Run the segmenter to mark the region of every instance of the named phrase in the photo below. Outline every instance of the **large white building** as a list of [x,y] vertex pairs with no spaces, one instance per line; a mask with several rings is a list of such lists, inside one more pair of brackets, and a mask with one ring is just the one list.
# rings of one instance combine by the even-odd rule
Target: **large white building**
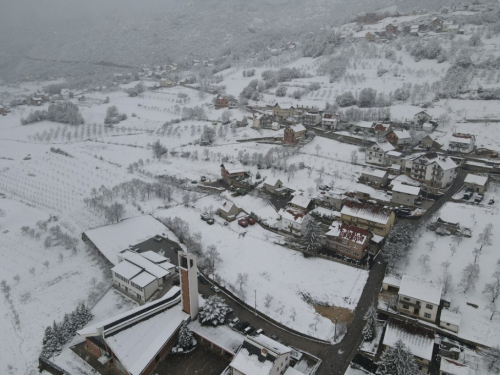
[[365,162],[368,163],[378,165],[389,165],[389,160],[387,160],[386,155],[387,153],[395,150],[394,146],[390,143],[386,141],[382,142],[378,142],[365,149]]
[[130,250],[125,250],[118,255],[119,263],[111,269],[114,285],[118,290],[137,299],[142,303],[148,301],[157,290],[165,285],[166,282],[175,271],[175,265],[169,263],[168,259],[152,251],[148,251],[140,254]]
[[454,133],[449,141],[449,145],[448,150],[461,153],[469,153],[473,151],[475,147],[475,137],[474,135],[459,133]]
[[291,207],[289,207],[284,209],[280,209],[278,213],[280,218],[281,224],[281,230],[297,235],[302,235],[305,229],[306,224],[307,220],[306,219],[307,215],[304,211]]
[[401,313],[412,316],[435,323],[439,309],[442,293],[442,285],[437,282],[426,281],[416,277],[405,275],[402,278],[399,290],[398,311]]
[[427,186],[440,189],[445,188],[451,185],[456,176],[456,172],[457,166],[451,158],[433,153],[428,153],[413,160],[411,168],[411,176],[412,178],[422,182]]

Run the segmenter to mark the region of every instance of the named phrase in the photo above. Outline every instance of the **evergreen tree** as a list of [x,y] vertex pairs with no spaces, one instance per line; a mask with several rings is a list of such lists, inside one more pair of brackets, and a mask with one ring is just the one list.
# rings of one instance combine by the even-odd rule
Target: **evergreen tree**
[[394,346],[386,349],[383,353],[380,360],[378,371],[379,374],[384,375],[415,375],[419,373],[418,367],[410,352],[401,340],[398,340]]
[[364,316],[364,320],[366,321],[366,325],[363,329],[362,333],[365,341],[372,341],[375,336],[376,329],[377,323],[377,313],[376,309],[374,305],[373,305],[371,306],[370,306],[367,312]]
[[224,323],[225,318],[227,314],[228,308],[223,299],[219,297],[215,296],[210,296],[206,301],[203,309],[199,313],[199,318],[202,325],[206,324],[210,324],[216,326]]
[[184,321],[181,326],[180,330],[179,331],[179,335],[178,346],[179,346],[184,349],[188,349],[192,347],[193,341],[193,335],[192,331],[188,328],[186,322]]
[[306,226],[304,232],[304,240],[306,244],[308,251],[317,251],[321,244],[321,231],[319,226],[315,219],[309,216],[307,220]]

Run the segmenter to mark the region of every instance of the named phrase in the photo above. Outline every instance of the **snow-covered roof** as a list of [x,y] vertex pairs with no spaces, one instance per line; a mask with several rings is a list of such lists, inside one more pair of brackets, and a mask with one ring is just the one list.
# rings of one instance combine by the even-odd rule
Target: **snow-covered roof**
[[272,186],[277,186],[275,185],[279,182],[281,182],[281,180],[275,177],[271,176],[268,176],[264,181],[265,184]]
[[396,192],[403,193],[411,195],[418,196],[420,192],[420,187],[417,187],[403,184],[399,183],[395,183],[392,189],[393,192]]
[[278,341],[274,340],[267,336],[262,334],[252,337],[248,337],[248,340],[252,341],[258,344],[275,353],[280,355],[291,352],[292,350],[291,348],[278,342]]
[[402,165],[396,164],[392,164],[390,167],[391,171],[392,170],[400,171],[402,167],[400,166]]
[[285,375],[304,375],[303,373],[299,371],[292,367],[288,367],[284,374]]
[[383,283],[386,284],[393,286],[400,287],[401,281],[402,280],[398,278],[390,275],[384,276]]
[[340,233],[340,229],[341,223],[339,222],[333,222],[329,228],[329,230],[326,234],[326,236],[337,237],[338,237]]
[[293,221],[299,224],[300,224],[304,221],[306,216],[305,213],[299,210],[295,210],[291,208],[287,208],[289,209],[280,209],[278,213],[281,215],[282,219],[288,220],[289,221]]
[[441,373],[444,373],[456,375],[473,375],[477,372],[474,370],[470,368],[466,365],[443,357],[441,360],[440,369]]
[[306,129],[304,125],[300,124],[295,124],[297,125],[293,125],[289,127],[295,131],[295,132],[299,132],[306,131]]
[[410,139],[411,137],[410,133],[408,131],[404,130],[400,131],[398,130],[394,130],[394,132],[398,139]]
[[369,232],[366,230],[349,224],[343,223],[340,228],[339,238],[347,239],[348,240],[354,242],[358,244],[364,244],[369,236]]
[[78,335],[86,337],[91,336],[96,336],[102,334],[104,327],[108,327],[108,326],[118,322],[125,322],[130,319],[139,318],[150,313],[154,313],[158,310],[166,308],[179,302],[181,298],[180,295],[180,288],[174,285],[164,296],[157,300],[132,309],[99,322],[87,326],[78,331],[77,330]]
[[119,254],[120,258],[121,257],[125,260],[141,268],[145,271],[149,273],[158,278],[161,278],[169,274],[167,270],[159,266],[153,262],[139,254],[131,251],[127,250]]
[[391,216],[392,211],[381,208],[379,206],[362,204],[357,203],[353,202],[347,202],[341,210],[341,214],[351,216],[381,224],[387,224]]
[[189,315],[182,311],[180,304],[171,308],[109,336],[105,337],[106,342],[115,355],[130,374],[140,374],[156,356],[165,343],[176,333],[181,324]]
[[421,186],[421,183],[417,181],[412,179],[408,176],[404,174],[401,174],[392,180],[391,184],[393,185],[396,183],[403,183],[407,185],[417,186]]
[[227,200],[225,200],[218,206],[219,210],[226,212],[226,213],[230,211],[235,204],[234,203]]
[[340,212],[338,211],[331,210],[324,207],[316,207],[315,209],[311,211],[311,214],[316,214],[321,216],[330,217],[340,217]]
[[441,322],[448,323],[458,326],[460,326],[461,320],[461,314],[450,311],[451,310],[442,309],[440,319]]
[[386,155],[392,156],[395,157],[401,157],[402,153],[397,151],[388,151]]
[[386,141],[387,142],[377,142],[376,144],[382,151],[387,152],[393,151],[395,149],[393,145]]
[[485,186],[488,180],[488,177],[486,176],[477,175],[471,174],[469,173],[466,177],[464,181],[464,183],[469,183],[482,186]]
[[303,195],[300,195],[296,194],[290,202],[292,204],[305,209],[310,205],[311,201],[311,199]]
[[380,178],[384,178],[387,174],[387,171],[373,168],[365,168],[364,170],[363,168],[362,174],[376,177]]
[[451,169],[457,168],[457,166],[453,160],[451,158],[447,157],[438,157],[438,158],[432,161],[432,162],[436,162],[444,171]]
[[469,135],[464,135],[460,136],[453,134],[451,137],[449,142],[453,142],[463,144],[471,144],[473,140],[473,136]]
[[440,283],[427,281],[413,276],[405,275],[402,278],[399,294],[419,300],[431,303],[436,305],[440,304],[442,293],[442,286]]
[[151,274],[147,272],[142,272],[136,276],[132,279],[130,281],[136,284],[141,287],[145,287],[154,281],[158,279],[157,278]]
[[149,215],[147,215],[123,220],[118,223],[109,225],[83,232],[112,264],[117,264],[118,260],[117,256],[119,252],[129,247],[129,245],[134,245],[151,238],[158,234],[170,232],[163,224]]
[[397,341],[402,340],[403,342],[411,352],[412,355],[431,361],[434,345],[434,335],[432,331],[423,329],[412,331],[411,326],[408,326],[403,323],[395,323],[397,322],[389,319],[384,336],[383,345],[394,347]]
[[229,163],[223,164],[224,168],[226,169],[229,174],[240,173],[245,172],[244,168],[243,167],[240,162],[236,162],[234,163]]
[[378,244],[379,243],[383,241],[384,239],[384,237],[383,236],[375,235],[375,234],[371,237],[370,241]]
[[359,121],[361,122],[352,123],[352,125],[356,127],[369,129],[373,127],[374,126],[374,122],[370,121]]
[[137,266],[134,264],[127,261],[122,261],[116,266],[111,269],[111,271],[116,273],[125,278],[128,280],[132,279],[134,277],[142,272],[143,270],[142,268]]
[[235,355],[237,351],[241,346],[246,337],[224,325],[215,327],[201,325],[198,320],[189,322],[189,327],[193,332],[207,340],[213,343],[219,347]]
[[157,264],[168,262],[168,259],[165,257],[151,250],[147,250],[149,251],[139,253],[141,256]]
[[251,355],[249,351],[245,348],[241,348],[237,355],[235,356],[230,365],[230,367],[238,371],[243,374],[262,375],[269,375],[273,367],[273,362],[266,360],[260,361],[259,356],[255,355]]
[[38,101],[42,101],[42,98],[38,97],[32,97],[32,100]]

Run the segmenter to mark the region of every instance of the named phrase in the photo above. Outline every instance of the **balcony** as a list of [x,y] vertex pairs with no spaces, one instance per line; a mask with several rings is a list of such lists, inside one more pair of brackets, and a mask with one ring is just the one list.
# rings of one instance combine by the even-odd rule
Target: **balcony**
[[403,299],[400,299],[399,302],[402,306],[404,304],[415,307],[419,309],[421,308],[421,302],[417,300],[418,301],[411,302],[413,301],[407,301]]

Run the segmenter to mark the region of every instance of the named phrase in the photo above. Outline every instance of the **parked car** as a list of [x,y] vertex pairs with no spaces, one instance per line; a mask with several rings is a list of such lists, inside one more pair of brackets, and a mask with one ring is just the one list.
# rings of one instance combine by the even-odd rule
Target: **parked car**
[[475,198],[475,202],[478,203],[479,203],[483,200],[484,196],[481,194],[477,194]]
[[181,285],[180,284],[180,280],[181,279],[177,278],[172,281],[172,285],[177,286]]
[[228,226],[229,224],[226,220],[224,223],[224,226]]
[[226,311],[226,315],[227,313],[228,315],[233,313],[234,310],[232,308],[228,308]]
[[321,190],[326,190],[326,186],[324,185],[318,185],[318,189]]
[[205,285],[209,283],[208,282],[202,275],[198,275],[198,278],[199,282],[200,282]]
[[274,340],[277,341],[279,341],[279,338],[275,335],[273,334],[272,333],[269,337]]
[[210,218],[207,220],[207,224],[212,225],[213,225],[215,221],[214,220],[213,218]]
[[162,240],[162,237],[158,235],[157,234],[154,238],[154,241],[159,242],[163,241]]
[[200,215],[201,219],[205,221],[209,220],[210,218],[210,217],[207,213],[203,213],[205,214]]
[[201,182],[205,182],[206,181],[206,177],[205,176],[201,176],[200,180]]
[[490,199],[488,203],[489,205],[493,205],[495,203],[494,199]]
[[240,226],[245,228],[248,227],[248,222],[244,219],[240,219],[239,218],[238,223]]
[[240,319],[236,317],[236,318],[233,319],[229,321],[229,326],[232,328],[236,326],[240,321]]
[[238,330],[242,332],[243,332],[243,330],[247,328],[250,324],[247,322],[241,322],[239,323],[234,327]]
[[263,329],[259,329],[254,332],[258,335],[265,333],[264,332],[264,330]]
[[212,286],[211,288],[215,293],[219,293],[221,291],[220,288],[219,288],[216,286]]
[[468,200],[472,197],[472,193],[470,192],[466,192],[463,197],[464,200]]
[[254,218],[248,217],[245,219],[248,223],[248,224],[253,225],[257,222],[253,219]]
[[31,160],[31,157],[27,156],[28,157],[23,158],[23,160]]
[[193,184],[197,184],[199,182],[195,180],[194,180],[190,182]]
[[254,333],[255,328],[253,326],[249,325],[249,326],[245,328],[242,332],[247,335],[250,335],[253,331]]

